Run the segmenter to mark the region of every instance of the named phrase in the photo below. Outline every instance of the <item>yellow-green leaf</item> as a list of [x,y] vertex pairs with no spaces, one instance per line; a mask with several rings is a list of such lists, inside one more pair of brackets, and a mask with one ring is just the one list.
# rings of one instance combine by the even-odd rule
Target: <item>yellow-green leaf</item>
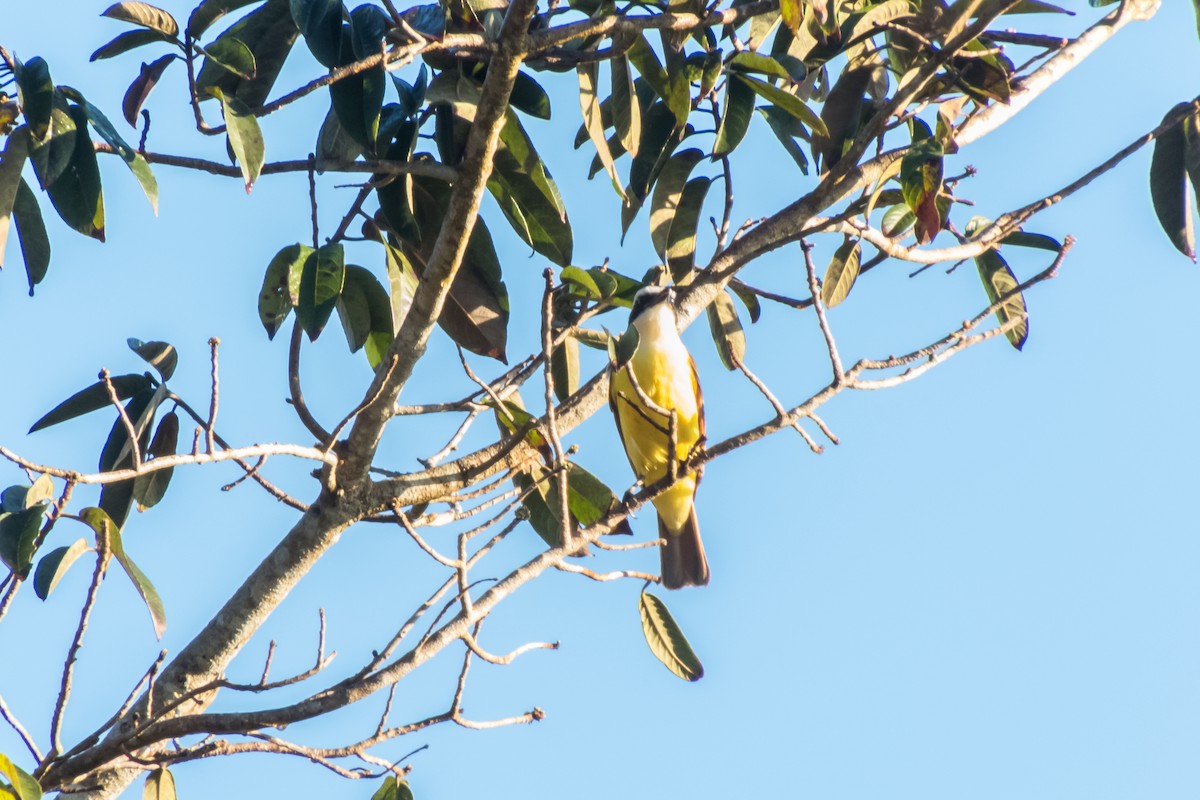
[[703,666],[676,622],[661,599],[647,592],[639,594],[639,609],[644,636],[653,654],[674,674],[687,681],[695,681],[703,677]]

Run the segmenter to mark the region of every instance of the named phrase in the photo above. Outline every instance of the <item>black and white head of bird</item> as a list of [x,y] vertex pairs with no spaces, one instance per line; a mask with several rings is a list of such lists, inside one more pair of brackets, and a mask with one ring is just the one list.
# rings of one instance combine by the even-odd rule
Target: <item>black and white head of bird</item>
[[673,306],[675,294],[673,287],[665,286],[649,285],[638,291],[634,297],[629,319],[630,324],[634,324],[642,317],[653,310],[657,313],[661,313],[665,310],[669,310],[673,318],[675,314]]

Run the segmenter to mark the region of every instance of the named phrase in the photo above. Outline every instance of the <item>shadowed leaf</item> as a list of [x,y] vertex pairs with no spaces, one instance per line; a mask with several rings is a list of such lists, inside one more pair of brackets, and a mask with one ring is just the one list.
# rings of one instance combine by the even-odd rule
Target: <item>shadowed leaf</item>
[[176,800],[177,797],[175,783],[173,776],[165,766],[154,770],[147,775],[143,790],[142,800]]
[[[98,381],[65,400],[34,423],[28,431],[32,433],[93,411],[112,406],[104,383]],[[151,388],[150,379],[144,375],[128,374],[110,378],[119,400],[125,401],[138,393]]]
[[131,23],[146,28],[157,31],[168,37],[175,37],[179,31],[178,23],[169,13],[162,9],[143,2],[129,0],[111,6],[103,12],[101,16]]
[[167,54],[148,64],[144,62],[140,68],[139,76],[129,86],[123,98],[122,107],[123,116],[130,125],[136,128],[138,115],[143,105],[165,70],[177,57],[172,54]]
[[[1162,228],[1177,250],[1195,261],[1195,239],[1190,197],[1187,186],[1186,137],[1183,125],[1176,125],[1165,131],[1155,140],[1150,169],[1150,188],[1153,207]],[[1188,104],[1179,104],[1168,112],[1168,117],[1177,112]]]
[[[975,259],[990,304],[995,304],[1004,296],[1018,287],[1018,281],[1006,262],[998,252],[990,250]],[[996,311],[997,320],[1003,325],[1013,320],[1021,320],[1005,332],[1005,336],[1016,349],[1021,350],[1028,337],[1028,321],[1026,305],[1022,296],[1019,292],[1006,300]]]
[[[138,511],[143,512],[160,502],[167,489],[175,468],[169,467],[140,475],[134,479],[133,498],[137,503]],[[161,419],[148,448],[148,455],[152,458],[159,458],[176,454],[179,430],[179,419],[177,413],[173,410]]]
[[261,106],[273,87],[299,33],[289,8],[288,0],[268,0],[265,4],[237,21],[219,36],[209,47],[215,46],[224,39],[235,39],[251,51],[255,64],[255,77],[248,80],[232,73],[205,58],[196,80],[197,93],[203,100],[211,96],[208,90],[213,87],[221,89],[226,95],[235,97],[252,109]]
[[49,129],[54,98],[54,85],[51,78],[47,62],[40,57],[35,57],[22,64],[18,62],[14,70],[19,99],[23,114],[32,136],[36,140],[44,139]]
[[551,352],[551,372],[553,379],[555,395],[561,403],[579,388],[580,367],[579,360],[579,345],[577,340],[569,336]]
[[[59,215],[70,227],[87,236],[104,241],[104,207],[100,176],[95,152],[89,136],[77,134],[73,152],[63,175],[47,189],[52,203]],[[70,106],[70,115],[77,129],[84,129],[87,124],[87,114],[80,106]]]
[[676,282],[682,281],[693,269],[698,228],[703,204],[712,180],[706,177],[698,177],[688,181],[681,194],[677,211],[671,225],[667,240],[666,257],[669,269]]
[[109,42],[99,48],[91,54],[89,61],[94,61],[111,58],[147,44],[172,41],[171,37],[159,31],[146,29],[139,29],[122,33]]
[[19,183],[12,209],[12,214],[17,230],[31,297],[35,285],[41,282],[47,273],[50,259],[50,244],[41,211],[35,195],[23,179]]
[[10,570],[23,578],[29,574],[35,552],[34,547],[40,531],[42,518],[48,506],[44,504],[39,504],[11,513],[0,513],[0,559]]
[[687,681],[695,681],[703,677],[703,667],[684,635],[661,599],[647,592],[642,592],[639,596],[639,610],[644,635],[652,653],[674,674]]
[[847,297],[855,282],[859,273],[861,248],[858,240],[847,236],[845,241],[835,252],[825,274],[821,288],[821,301],[828,309],[839,304]]
[[301,277],[306,260],[314,253],[312,248],[299,244],[294,244],[281,249],[272,259],[267,268],[258,301],[258,309],[260,320],[267,332],[269,339],[272,339],[294,307],[299,304]]
[[0,266],[3,266],[3,256],[16,200],[19,189],[22,182],[21,173],[28,156],[29,135],[27,126],[20,126],[8,136],[3,154],[0,158]]
[[124,548],[121,529],[102,508],[90,507],[80,510],[79,518],[100,535],[107,532],[112,554],[131,580],[145,603],[150,614],[157,638],[161,640],[166,624],[165,612],[161,599],[152,583],[127,554]]
[[193,39],[197,39],[213,24],[226,14],[234,10],[262,1],[263,0],[202,0],[190,14],[186,28],[187,31]]
[[34,573],[33,584],[35,593],[41,600],[46,600],[61,579],[77,559],[81,555],[89,550],[86,540],[81,537],[69,546],[59,547],[42,557]]
[[344,252],[341,244],[324,245],[318,250],[309,252],[303,264],[299,289],[297,312],[301,325],[311,341],[315,341],[326,325],[344,285],[345,275]]
[[254,55],[248,46],[235,37],[222,37],[204,49],[204,53],[208,63],[213,63],[236,76],[248,80],[255,78],[257,69]]
[[130,349],[158,371],[163,381],[168,381],[174,373],[178,358],[176,349],[168,343],[160,341],[144,342],[135,338],[130,338],[126,341]]
[[127,165],[142,188],[156,215],[158,211],[158,193],[157,182],[144,156],[133,149],[123,138],[105,115],[95,106],[85,99],[79,91],[69,86],[62,86],[58,89],[63,96],[79,104],[84,110],[94,129],[116,152],[123,162]]
[[625,194],[615,167],[614,161],[606,140],[597,94],[597,85],[598,65],[594,63],[582,63],[577,68],[580,90],[580,104],[586,129],[604,169],[608,172],[615,190],[624,198]]
[[726,155],[734,150],[745,136],[754,108],[755,91],[751,85],[737,76],[731,76],[727,82],[722,114],[713,150],[713,156]]
[[641,111],[638,95],[634,89],[628,59],[622,56],[613,59],[610,63],[612,98],[612,112],[613,124],[624,149],[632,155],[636,155],[641,135]]
[[737,369],[737,364],[744,362],[746,343],[745,334],[732,299],[728,292],[722,290],[706,310],[711,333],[720,358],[727,370]]
[[669,232],[673,221],[679,208],[682,192],[694,168],[704,157],[704,153],[697,148],[689,148],[672,155],[663,168],[655,185],[651,202],[649,219],[651,240],[659,257],[665,260],[667,252]]

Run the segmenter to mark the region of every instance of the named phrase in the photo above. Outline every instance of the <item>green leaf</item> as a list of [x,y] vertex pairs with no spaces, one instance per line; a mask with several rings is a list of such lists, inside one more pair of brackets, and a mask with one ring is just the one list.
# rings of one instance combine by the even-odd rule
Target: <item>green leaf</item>
[[737,369],[737,364],[744,362],[746,345],[745,334],[731,296],[725,291],[721,291],[707,309],[707,315],[711,333],[720,358],[727,370]]
[[739,72],[753,72],[773,77],[781,78],[792,84],[793,76],[779,61],[772,57],[749,51],[742,51],[733,55],[726,64],[728,69]]
[[510,96],[510,105],[514,108],[537,118],[545,120],[551,119],[551,105],[549,96],[537,81],[523,72],[518,72]]
[[0,558],[12,572],[23,578],[27,576],[31,567],[35,553],[34,546],[40,532],[42,518],[48,507],[44,504],[39,504],[14,513],[0,513]]
[[33,584],[35,593],[41,600],[46,600],[62,578],[73,564],[81,555],[89,550],[87,543],[84,538],[79,538],[69,546],[59,547],[42,557],[34,573]]
[[690,78],[688,66],[677,36],[665,30],[660,29],[668,86],[668,95],[663,99],[673,113],[676,129],[684,129],[691,111]]
[[51,114],[51,123],[46,136],[41,140],[30,139],[29,158],[39,185],[44,190],[54,184],[66,170],[75,152],[77,137],[80,133],[70,112],[70,108],[64,97],[56,95]]
[[638,96],[633,87],[633,82],[628,59],[622,55],[610,61],[612,100],[612,117],[614,126],[620,141],[626,152],[636,156],[641,134],[641,110]]
[[298,306],[302,273],[305,263],[315,251],[311,248],[301,244],[295,244],[283,248],[273,257],[267,268],[258,301],[258,309],[260,320],[267,332],[269,339],[273,338],[294,307]]
[[799,34],[804,15],[801,0],[780,0],[779,7],[781,17],[784,23],[793,34]]
[[388,293],[372,273],[360,266],[348,265],[343,290],[337,301],[337,308],[351,353],[369,344],[368,361],[374,369],[393,338],[392,312]]
[[334,309],[345,280],[344,252],[341,244],[332,244],[308,253],[303,265],[298,297],[297,313],[302,326],[311,341],[315,341],[323,329]]
[[824,135],[814,137],[813,150],[823,171],[828,171],[840,160],[846,148],[855,138],[863,116],[864,94],[872,79],[873,65],[867,65],[845,70],[831,88],[822,109],[820,116],[826,131]]
[[756,94],[810,127],[815,137],[825,137],[829,135],[823,119],[813,111],[798,97],[760,79],[747,75],[739,74],[730,79],[748,85]]
[[144,156],[133,149],[119,133],[108,118],[95,106],[85,99],[79,91],[69,86],[60,86],[59,90],[62,95],[82,107],[97,134],[109,144],[126,164],[137,179],[150,203],[155,214],[158,210],[158,196],[157,183]]
[[561,282],[573,289],[576,293],[593,300],[599,300],[604,296],[594,276],[589,272],[573,266],[569,266],[562,269],[560,275]]
[[659,98],[665,101],[669,98],[671,89],[669,78],[658,57],[645,38],[644,34],[639,33],[634,42],[626,54],[627,58],[651,87]]
[[342,42],[342,18],[343,6],[341,0],[290,0],[289,6],[296,26],[304,37],[305,41],[313,55],[324,67],[331,68],[338,66]]
[[881,231],[890,238],[896,237],[908,231],[916,223],[916,218],[912,211],[905,205],[897,205],[890,208],[884,215],[881,221]]
[[[246,15],[223,32],[209,47],[215,46],[224,39],[236,39],[251,50],[255,63],[255,78],[247,80],[205,59],[196,80],[197,94],[202,98],[208,97],[210,87],[220,88],[227,96],[233,96],[252,109],[261,106],[271,91],[299,33],[291,13],[288,0],[268,0],[263,6]],[[340,10],[336,20],[340,29]]]
[[734,150],[746,134],[754,108],[755,91],[752,85],[737,76],[730,76],[726,84],[725,102],[713,150],[713,156],[726,155]]
[[204,49],[204,54],[207,60],[205,64],[212,63],[232,74],[249,81],[255,77],[257,69],[256,63],[253,53],[247,45],[234,36],[219,38]]
[[[104,408],[111,408],[111,402],[104,383],[99,381],[68,398],[42,417],[29,429],[29,434],[71,419]],[[124,401],[139,393],[152,388],[150,379],[144,375],[128,374],[110,378],[119,400]]]
[[176,369],[178,357],[176,349],[168,343],[160,341],[143,342],[135,338],[128,338],[127,344],[131,350],[153,367],[160,375],[164,382],[169,380]]
[[387,272],[389,281],[389,294],[393,325],[393,330],[398,332],[407,314],[419,285],[419,280],[411,262],[400,249],[389,243],[385,243]]
[[513,228],[536,251],[560,266],[571,263],[573,247],[573,233],[557,186],[515,113],[510,110],[506,114],[506,122],[500,134],[500,145],[494,157],[494,170],[488,184],[489,191],[495,196]]
[[[1019,283],[1002,256],[994,250],[990,250],[975,259],[990,305],[999,302],[1001,297],[1017,289]],[[1005,332],[1007,339],[1017,350],[1021,350],[1028,337],[1028,319],[1026,306],[1022,295],[1018,292],[1006,300],[996,311],[997,320],[1002,326],[1013,320],[1021,320]]]
[[256,119],[244,103],[236,98],[225,95],[221,89],[215,87],[208,90],[221,100],[229,144],[236,157],[244,179],[246,194],[250,193],[254,183],[259,176],[264,162],[265,148],[261,130]]
[[159,31],[144,29],[139,29],[122,33],[92,53],[88,61],[92,62],[113,57],[145,45],[160,42],[169,42],[173,39]]
[[193,40],[198,39],[213,24],[223,16],[232,11],[254,3],[261,2],[261,0],[202,0],[190,14],[186,30]]
[[34,139],[39,141],[44,139],[49,129],[54,98],[54,87],[46,61],[40,57],[35,57],[22,64],[17,62],[14,73],[18,89],[19,101],[27,124]]
[[804,175],[808,175],[809,161],[804,152],[796,143],[789,129],[788,124],[784,119],[785,114],[775,107],[760,107],[756,109],[763,115],[775,136],[783,146],[785,150],[801,170]]
[[31,486],[16,485],[6,488],[0,495],[0,510],[11,513],[20,512],[38,505],[47,503],[53,499],[54,487],[52,478],[47,475],[41,475]]
[[[1165,131],[1155,140],[1150,169],[1150,188],[1153,207],[1162,228],[1177,249],[1192,260],[1196,261],[1194,226],[1191,208],[1191,199],[1187,189],[1186,136],[1182,123]],[[1179,104],[1169,111],[1165,118],[1178,113],[1186,104]]]
[[33,192],[22,178],[19,182],[16,196],[12,206],[12,215],[16,224],[31,296],[35,285],[43,280],[47,272],[50,259],[50,244],[38,202]]
[[697,234],[703,204],[712,180],[706,177],[699,177],[688,180],[680,197],[678,209],[672,222],[668,236],[666,252],[667,265],[676,282],[682,281],[693,269]]
[[578,64],[577,70],[580,89],[580,105],[586,129],[604,168],[608,173],[616,190],[624,200],[625,194],[615,167],[614,161],[606,140],[597,94],[597,85],[598,65],[594,62]]
[[554,392],[559,401],[563,402],[579,388],[580,369],[579,358],[579,345],[577,340],[569,336],[551,352],[551,373],[553,378]]
[[176,800],[177,796],[174,778],[168,768],[162,767],[154,770],[147,775],[143,790],[142,800]]
[[393,774],[386,777],[380,786],[372,796],[370,800],[415,800],[407,781],[403,779],[398,778]]
[[679,208],[683,191],[694,168],[704,157],[704,153],[696,148],[689,148],[672,155],[667,161],[660,174],[652,195],[649,220],[651,240],[658,256],[665,260],[668,247],[670,229]]
[[942,228],[942,215],[937,202],[942,187],[943,169],[943,149],[942,144],[931,137],[914,142],[902,159],[900,175],[901,188],[905,202],[916,218],[917,243],[922,244],[931,241]]
[[761,316],[761,304],[757,295],[745,285],[739,282],[734,281],[729,284],[728,288],[743,304],[749,313],[752,324],[758,322]]
[[[411,175],[403,174],[387,179],[380,177],[376,193],[380,208],[387,223],[397,235],[409,241],[420,242],[421,233],[413,213],[413,187]],[[388,160],[410,162],[417,140],[418,129],[416,123],[410,121],[402,124],[393,143],[389,146],[386,156]]]
[[179,26],[175,19],[166,11],[146,3],[128,0],[113,5],[103,12],[102,16],[131,23],[146,28],[157,31],[168,37],[176,37],[179,31]]
[[855,282],[859,273],[861,248],[858,239],[847,236],[844,242],[836,251],[826,271],[821,289],[821,301],[828,309],[839,304],[847,297]]
[[16,200],[22,182],[21,173],[28,156],[29,136],[27,126],[20,126],[8,136],[4,151],[0,160],[0,266],[3,266],[3,256]]
[[[59,180],[55,181],[47,190],[53,205],[61,218],[71,227],[84,235],[104,241],[104,208],[100,176],[95,153],[90,137],[83,135],[76,135],[74,148],[67,166]],[[87,123],[86,111],[78,106],[71,106],[69,112],[77,129],[84,129]]]
[[642,592],[639,596],[639,609],[644,636],[654,656],[676,675],[688,681],[695,681],[703,677],[703,667],[684,635],[661,599],[647,592]]
[[637,155],[633,158],[630,168],[626,202],[622,209],[622,237],[626,232],[665,165],[687,131],[675,129],[674,116],[661,100],[652,106],[643,121],[642,136]]
[[143,63],[140,68],[139,75],[129,86],[123,98],[122,107],[123,116],[132,127],[137,127],[137,117],[144,103],[166,69],[177,57],[173,54],[167,54],[148,64]]
[[40,800],[42,796],[42,791],[39,783],[30,775],[14,764],[4,755],[0,753],[0,775],[4,775],[8,779],[17,800]]
[[1000,243],[1045,250],[1057,253],[1063,248],[1061,242],[1045,234],[1029,233],[1018,230],[1003,238]]
[[[137,502],[139,512],[143,512],[160,502],[167,489],[173,474],[174,466],[140,475],[134,480],[133,497]],[[175,455],[177,450],[179,429],[179,419],[177,413],[173,410],[162,418],[148,448],[148,455],[152,459]]]
[[113,555],[131,580],[145,603],[150,614],[157,638],[161,640],[166,624],[165,612],[161,599],[152,583],[127,554],[123,544],[121,529],[103,509],[95,507],[81,509],[78,517],[101,536],[106,530]]

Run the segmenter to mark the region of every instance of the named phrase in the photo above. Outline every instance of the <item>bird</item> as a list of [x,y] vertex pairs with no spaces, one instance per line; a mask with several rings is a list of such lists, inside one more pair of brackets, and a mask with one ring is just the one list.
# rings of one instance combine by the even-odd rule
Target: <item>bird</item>
[[[633,300],[629,324],[637,333],[636,348],[624,365],[615,366],[610,382],[609,399],[619,435],[632,468],[642,485],[650,485],[668,476],[670,411],[676,412],[675,463],[682,466],[705,439],[704,403],[694,362],[679,334],[673,288],[653,285],[639,290]],[[702,472],[698,470],[679,477],[671,487],[653,499],[658,518],[662,584],[667,589],[708,585],[709,571],[695,512],[695,496]]]

